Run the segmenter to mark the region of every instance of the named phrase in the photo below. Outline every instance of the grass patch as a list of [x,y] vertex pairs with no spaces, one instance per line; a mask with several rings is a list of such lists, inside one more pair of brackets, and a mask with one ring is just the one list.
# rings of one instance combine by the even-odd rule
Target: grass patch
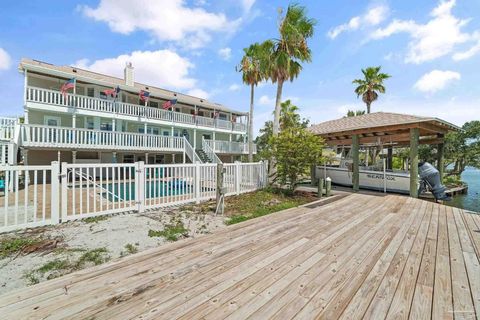
[[4,258],[18,253],[22,251],[25,247],[39,243],[43,239],[38,238],[26,237],[11,237],[0,240],[0,258]]
[[276,212],[298,206],[312,201],[317,200],[314,196],[307,193],[292,193],[288,191],[279,189],[267,189],[245,194],[229,198],[226,199],[226,215],[230,217],[224,222],[228,225],[231,225]]
[[97,223],[101,221],[107,220],[109,217],[105,215],[101,215],[97,216],[89,217],[82,220],[86,223]]
[[110,258],[106,248],[98,248],[91,250],[84,250],[84,252],[77,260],[70,257],[66,259],[55,259],[44,264],[38,268],[25,273],[24,277],[29,285],[32,285],[40,282],[40,279],[46,278],[47,279],[51,279],[82,269],[91,265],[98,265],[107,262]]
[[159,231],[150,229],[148,233],[149,238],[150,237],[163,237],[169,241],[177,241],[179,236],[183,235],[188,234],[188,231],[184,226],[182,222],[178,222],[175,224],[170,224],[165,226],[163,230]]
[[76,268],[79,269],[83,268],[86,264],[91,263],[95,264],[93,265],[98,265],[107,262],[110,258],[108,254],[108,250],[107,249],[103,247],[104,248],[98,248],[91,250],[88,251],[81,255],[81,256],[76,263]]
[[43,274],[53,271],[64,270],[70,268],[70,264],[68,260],[60,259],[55,259],[55,260],[48,262],[36,270],[39,272]]
[[138,249],[136,245],[128,243],[124,247],[126,251],[122,251],[120,254],[122,257],[127,255],[134,254],[138,252]]

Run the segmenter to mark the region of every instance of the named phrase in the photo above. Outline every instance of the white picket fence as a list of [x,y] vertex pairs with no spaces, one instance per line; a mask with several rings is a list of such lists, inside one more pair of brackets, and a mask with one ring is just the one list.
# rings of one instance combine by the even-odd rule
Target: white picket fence
[[[215,198],[217,191],[217,166],[222,164],[209,163],[154,165],[138,162],[130,164],[75,164],[53,162],[49,166],[0,166],[0,232],[7,232],[12,230],[54,224],[67,221],[101,215],[126,212],[143,212],[158,208],[189,203],[197,203]],[[256,190],[267,186],[267,166],[265,162],[251,163],[238,163],[224,164],[224,179],[223,183],[227,196]]]

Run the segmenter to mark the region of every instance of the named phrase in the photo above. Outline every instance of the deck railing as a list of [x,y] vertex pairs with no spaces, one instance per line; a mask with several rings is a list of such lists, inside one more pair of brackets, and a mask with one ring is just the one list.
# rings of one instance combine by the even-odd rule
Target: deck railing
[[[237,154],[248,154],[249,149],[248,148],[248,143],[234,142],[225,141],[217,140],[204,140],[207,145],[216,153]],[[253,144],[253,153],[256,154],[257,150],[256,151],[256,146],[257,145]]]
[[70,107],[75,107],[79,109],[87,110],[112,114],[118,114],[130,116],[143,119],[151,119],[202,127],[216,128],[226,130],[232,130],[238,132],[246,132],[246,124],[199,116],[178,112],[171,111],[122,102],[103,99],[79,95],[68,94],[64,97],[61,92],[57,91],[33,87],[27,87],[26,92],[26,101]]
[[107,150],[160,151],[183,151],[185,138],[181,137],[176,137],[134,133],[110,131],[105,131],[85,129],[36,125],[28,124],[30,125],[23,124],[21,127],[21,139],[20,144],[25,147],[43,147],[66,148],[82,148]]

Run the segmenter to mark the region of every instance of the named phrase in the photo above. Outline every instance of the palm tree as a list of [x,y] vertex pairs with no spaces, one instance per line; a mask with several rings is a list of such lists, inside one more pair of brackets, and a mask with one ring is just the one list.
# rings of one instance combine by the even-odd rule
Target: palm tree
[[288,80],[292,81],[298,76],[302,69],[301,62],[311,62],[311,51],[306,41],[313,36],[316,21],[307,17],[305,7],[293,4],[288,7],[285,17],[280,16],[279,31],[280,37],[271,41],[267,41],[265,45],[270,46],[271,52],[269,70],[269,76],[273,83],[277,83],[276,103],[275,108],[273,128],[273,135],[278,136],[279,128],[281,105],[281,99],[284,82]]
[[253,162],[253,123],[254,101],[254,87],[260,82],[266,78],[266,65],[268,48],[266,44],[255,43],[244,49],[244,56],[243,56],[239,66],[237,67],[237,71],[242,72],[242,79],[245,84],[250,85],[250,109],[248,123],[249,130],[248,137],[248,145],[249,151],[248,158],[249,162]]
[[348,110],[347,115],[344,117],[353,117],[363,115],[365,114],[365,110],[358,110],[354,111],[352,110]]
[[383,81],[391,77],[391,76],[385,73],[380,73],[381,67],[380,66],[376,67],[370,67],[361,70],[365,78],[361,79],[356,79],[351,83],[359,85],[355,88],[355,92],[358,97],[362,96],[362,100],[367,106],[367,113],[370,113],[371,109],[371,105],[378,97],[378,93],[385,93],[385,87]]

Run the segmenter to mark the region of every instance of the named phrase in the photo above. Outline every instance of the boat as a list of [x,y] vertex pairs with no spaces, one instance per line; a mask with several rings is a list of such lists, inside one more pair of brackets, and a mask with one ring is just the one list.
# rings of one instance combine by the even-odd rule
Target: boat
[[[410,186],[410,174],[408,171],[398,170],[390,170],[384,169],[385,167],[384,159],[382,159],[375,164],[367,166],[368,165],[359,165],[359,187],[362,189],[366,189],[385,192],[399,193],[404,194],[409,194]],[[353,160],[341,158],[338,165],[327,165],[317,166],[315,172],[315,177],[325,179],[329,177],[334,185],[352,187],[353,183],[352,179],[353,175]]]

